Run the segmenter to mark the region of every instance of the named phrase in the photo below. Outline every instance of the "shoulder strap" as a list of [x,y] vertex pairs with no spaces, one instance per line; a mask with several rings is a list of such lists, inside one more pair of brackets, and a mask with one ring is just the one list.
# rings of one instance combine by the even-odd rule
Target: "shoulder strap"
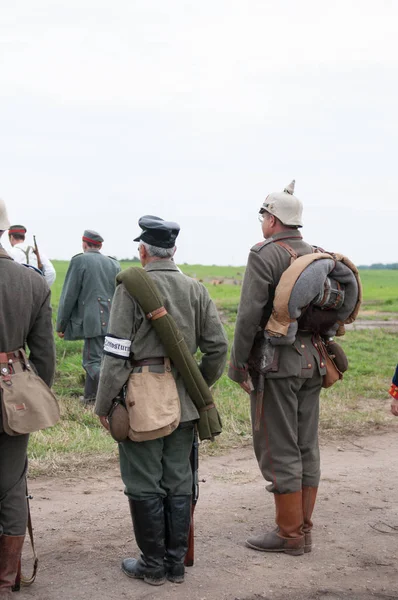
[[29,258],[30,250],[33,248],[30,246],[29,245],[26,249],[26,250],[18,245],[16,245],[16,249],[20,250],[25,256],[26,260],[26,264],[29,265]]
[[289,254],[291,258],[291,264],[298,258],[298,254],[295,251],[290,245],[285,242],[281,240],[277,240],[274,242],[286,250]]

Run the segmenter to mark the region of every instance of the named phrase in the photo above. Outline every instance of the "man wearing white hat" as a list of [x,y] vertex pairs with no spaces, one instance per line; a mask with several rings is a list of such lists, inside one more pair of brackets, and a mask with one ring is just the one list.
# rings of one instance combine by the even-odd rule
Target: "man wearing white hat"
[[283,552],[293,555],[299,555],[311,551],[311,517],[315,502],[320,476],[318,437],[319,398],[325,368],[323,360],[317,350],[312,331],[299,329],[293,344],[277,346],[261,377],[253,366],[264,336],[264,328],[272,312],[275,290],[283,273],[296,257],[315,252],[313,247],[303,241],[299,230],[302,226],[302,203],[294,194],[294,181],[281,192],[273,193],[267,197],[259,211],[264,240],[251,248],[243,284],[228,375],[250,394],[254,450],[263,476],[269,483],[267,489],[274,494],[277,529],[248,539],[247,544],[250,548],[261,551]]

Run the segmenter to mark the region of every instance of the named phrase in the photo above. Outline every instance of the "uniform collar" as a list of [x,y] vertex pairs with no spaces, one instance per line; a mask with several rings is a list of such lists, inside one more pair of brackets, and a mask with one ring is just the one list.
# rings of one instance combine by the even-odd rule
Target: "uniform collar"
[[0,258],[4,258],[8,259],[13,260],[6,251],[0,244]]
[[293,230],[289,231],[284,231],[276,234],[272,236],[268,239],[275,241],[285,239],[296,239],[301,240],[302,238],[301,233],[297,230]]
[[143,268],[147,271],[178,271],[178,268],[174,261],[170,259],[161,259],[149,263]]

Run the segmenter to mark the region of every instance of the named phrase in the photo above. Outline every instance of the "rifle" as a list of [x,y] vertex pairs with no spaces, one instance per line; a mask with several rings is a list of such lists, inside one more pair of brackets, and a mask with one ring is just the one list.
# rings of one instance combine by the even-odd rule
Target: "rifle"
[[33,235],[34,249],[35,250],[33,250],[37,258],[37,265],[39,269],[43,272],[43,264],[41,260],[40,255],[37,244],[35,235]]
[[198,477],[199,459],[199,444],[197,426],[194,429],[194,436],[190,459],[193,479],[192,484],[191,518],[188,540],[188,548],[184,562],[185,566],[193,566],[194,562],[194,512],[199,495],[199,481]]

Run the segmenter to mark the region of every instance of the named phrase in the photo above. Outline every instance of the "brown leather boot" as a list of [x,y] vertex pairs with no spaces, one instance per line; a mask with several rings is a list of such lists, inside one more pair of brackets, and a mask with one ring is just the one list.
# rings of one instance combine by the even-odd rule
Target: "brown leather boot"
[[311,518],[314,509],[318,488],[319,487],[315,487],[303,486],[302,491],[303,520],[304,518],[303,530],[305,537],[305,541],[304,552],[307,553],[311,552],[312,548],[312,537],[311,532],[313,525]]
[[20,560],[25,536],[11,536],[2,534],[0,537],[0,598],[7,597],[11,594],[12,588],[16,580]]
[[303,515],[302,508],[302,490],[297,492],[286,494],[274,494],[276,509],[276,517],[277,529],[271,532],[247,539],[246,545],[253,549],[266,552],[283,552],[287,554],[296,556],[304,553]]

